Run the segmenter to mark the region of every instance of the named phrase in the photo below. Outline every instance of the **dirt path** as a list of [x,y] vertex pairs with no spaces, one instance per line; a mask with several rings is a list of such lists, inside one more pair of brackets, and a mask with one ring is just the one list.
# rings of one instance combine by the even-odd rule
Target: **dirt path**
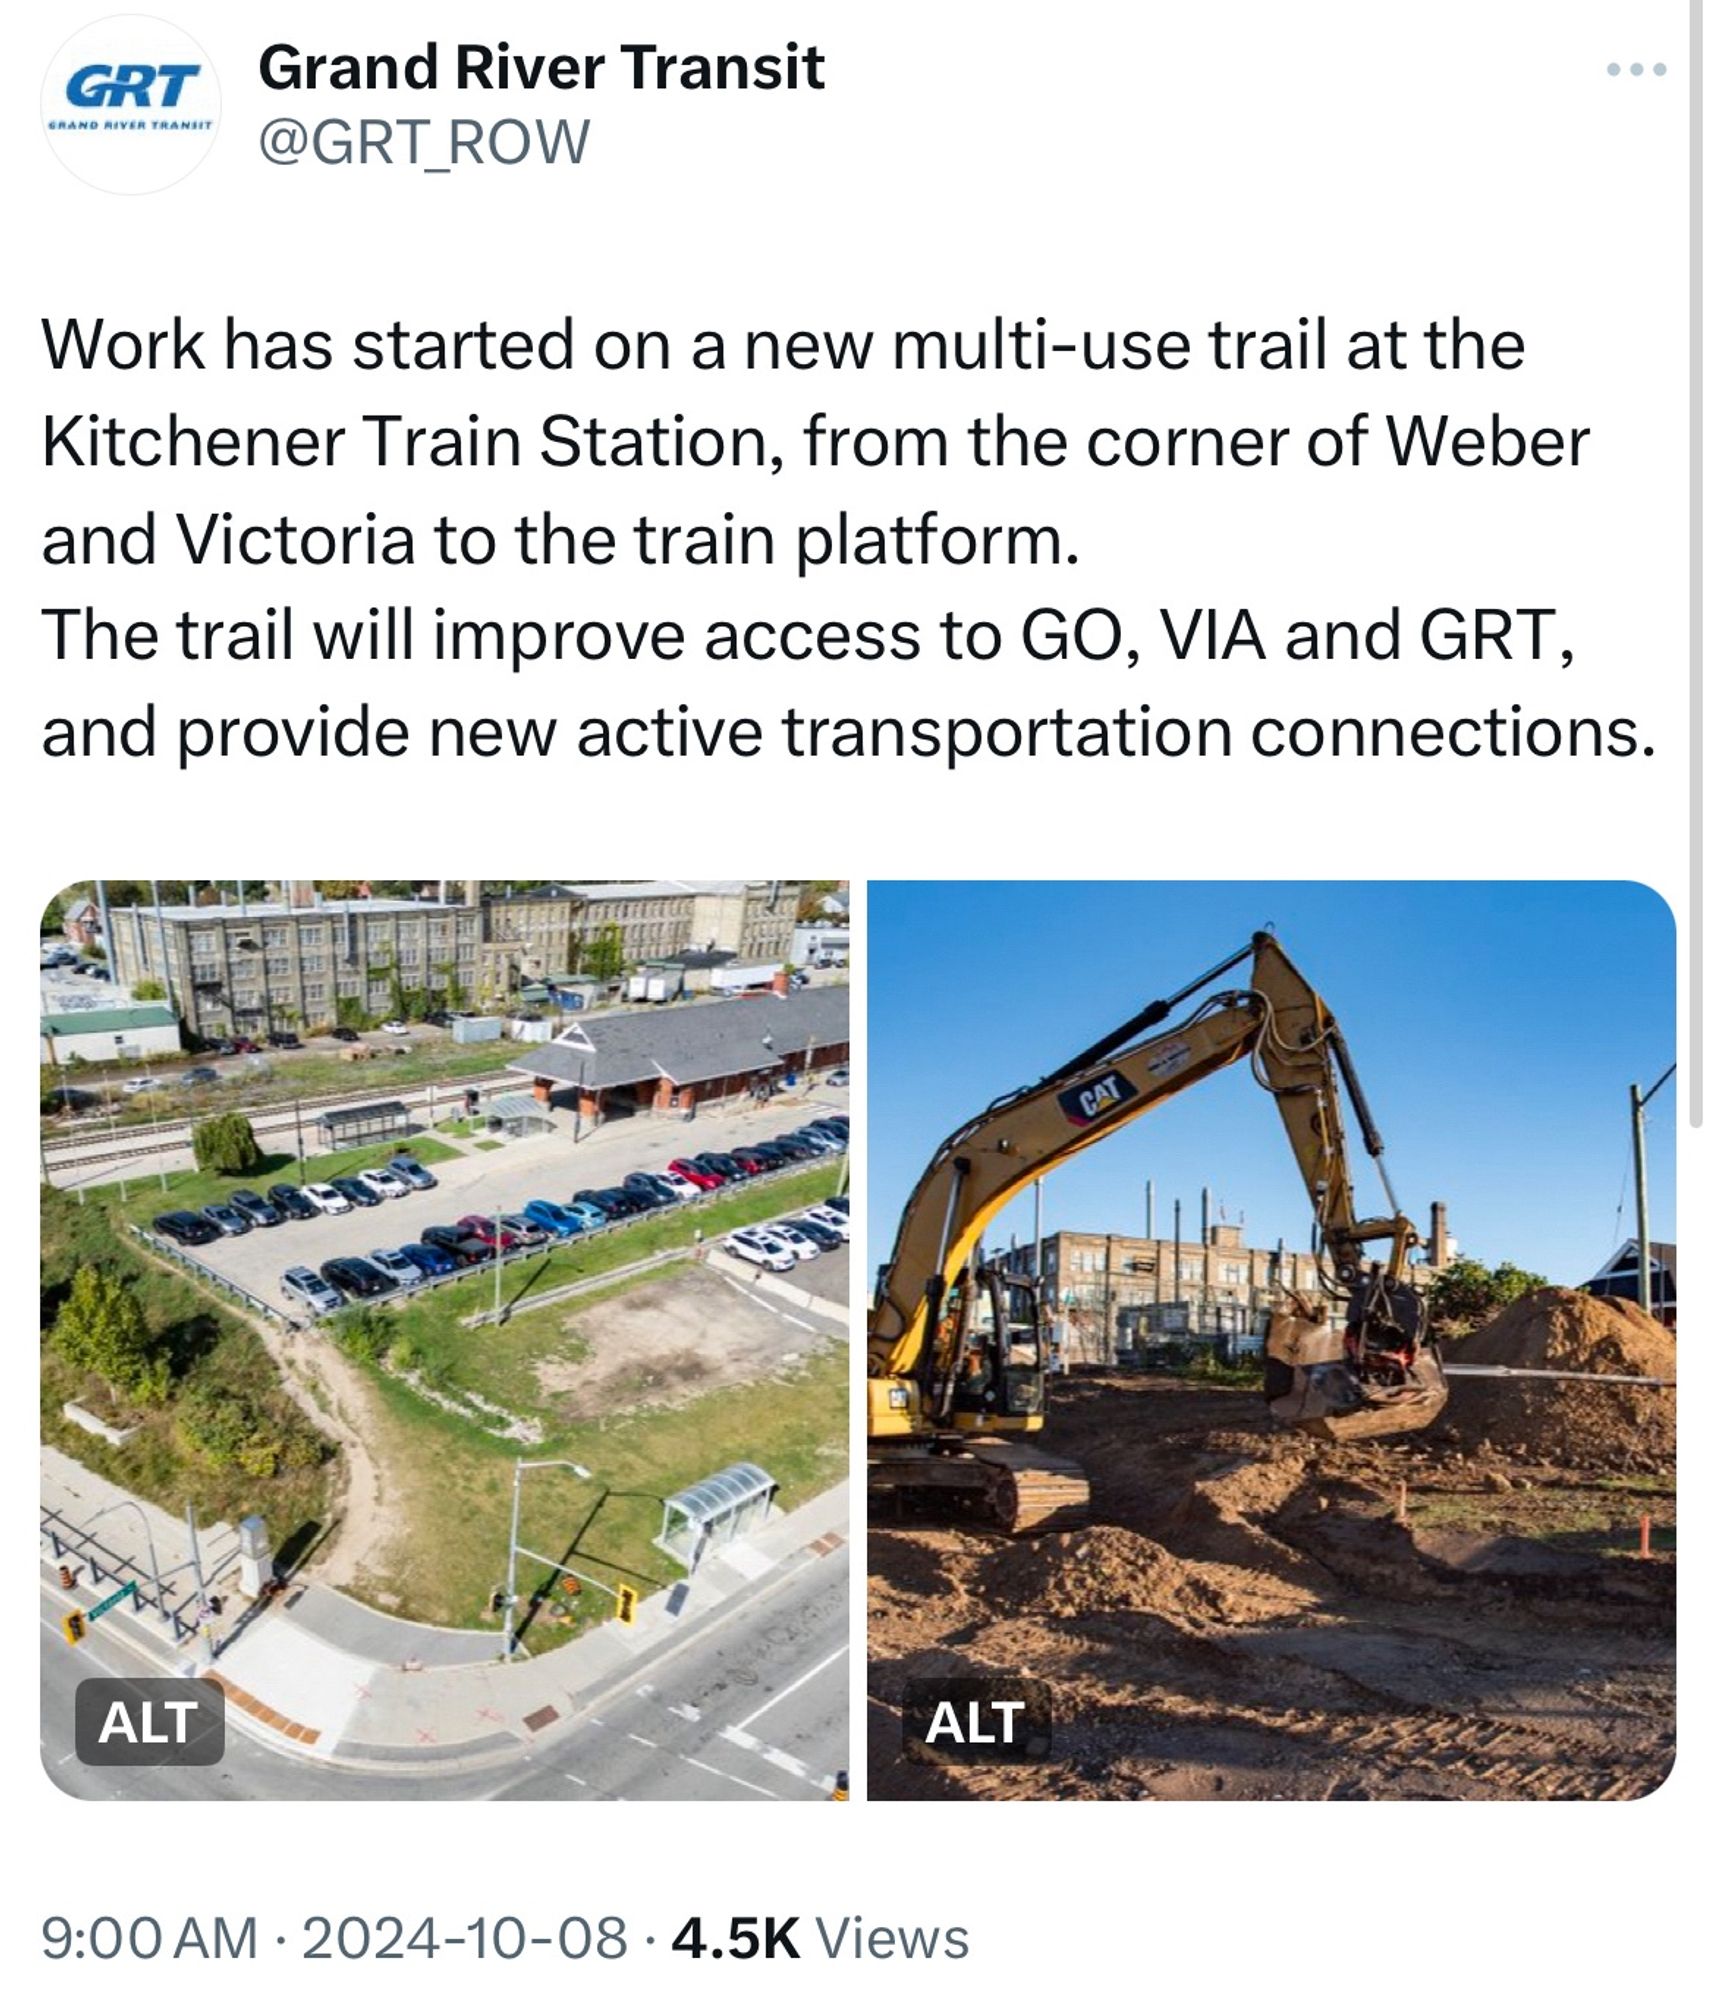
[[[1268,1431],[1250,1395],[1125,1374],[1063,1384],[1045,1443],[1082,1460],[1093,1477],[1094,1523],[1080,1533],[1015,1544],[966,1527],[876,1519],[870,1532],[871,1790],[875,1797],[1624,1798],[1658,1784],[1673,1758],[1673,1558],[1641,1562],[1620,1541],[1639,1510],[1671,1523],[1672,1495],[1662,1478],[1628,1481],[1461,1453],[1454,1439],[1336,1447]],[[1055,1758],[1045,1765],[936,1772],[900,1760],[898,1710],[908,1680],[973,1672],[1030,1674],[1050,1681],[1055,1697]],[[1394,1520],[1402,1479],[1409,1495],[1406,1524]]]
[[270,1327],[264,1335],[279,1364],[283,1386],[320,1429],[340,1446],[341,1479],[337,1497],[338,1512],[329,1533],[318,1543],[306,1573],[334,1588],[362,1585],[371,1571],[382,1571],[384,1551],[404,1530],[403,1496],[390,1487],[372,1442],[384,1417],[373,1389],[327,1337],[316,1334],[284,1334]]

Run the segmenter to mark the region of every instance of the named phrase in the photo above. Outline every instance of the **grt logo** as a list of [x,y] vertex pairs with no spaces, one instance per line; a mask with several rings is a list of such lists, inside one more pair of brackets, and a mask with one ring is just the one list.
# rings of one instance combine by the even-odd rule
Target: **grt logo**
[[219,1763],[224,1751],[224,1691],[208,1682],[159,1677],[119,1678],[99,1677],[80,1682],[76,1691],[74,1743],[79,1762],[91,1766],[204,1766]]
[[[141,109],[177,107],[185,82],[201,73],[201,64],[189,63],[154,65],[132,63],[115,65],[89,64],[75,71],[66,85],[66,99],[79,109],[117,109],[130,105]],[[164,87],[158,101],[150,95],[158,79]]]

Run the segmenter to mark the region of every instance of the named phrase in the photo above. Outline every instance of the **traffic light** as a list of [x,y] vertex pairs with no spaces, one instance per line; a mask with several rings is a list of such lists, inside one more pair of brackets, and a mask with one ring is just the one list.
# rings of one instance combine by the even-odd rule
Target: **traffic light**
[[636,1588],[628,1585],[620,1585],[617,1590],[617,1612],[618,1622],[625,1626],[629,1627],[635,1624],[638,1595]]
[[79,1610],[66,1613],[62,1619],[62,1630],[68,1644],[74,1646],[82,1642],[85,1636],[85,1614]]

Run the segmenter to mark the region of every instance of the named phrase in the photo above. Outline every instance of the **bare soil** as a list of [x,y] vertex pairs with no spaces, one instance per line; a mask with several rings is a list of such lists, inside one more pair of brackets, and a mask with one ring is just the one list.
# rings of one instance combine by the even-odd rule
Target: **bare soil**
[[580,1421],[614,1413],[683,1403],[714,1390],[755,1381],[779,1372],[824,1346],[827,1335],[770,1308],[761,1295],[748,1295],[706,1268],[691,1267],[579,1307],[567,1322],[579,1345],[576,1356],[548,1355],[536,1365],[537,1380],[558,1421]]
[[[1470,1449],[1456,1431],[1343,1446],[1270,1430],[1256,1394],[1133,1373],[1059,1382],[1043,1444],[1082,1462],[1093,1479],[1092,1526],[1072,1534],[1008,1543],[982,1528],[880,1515],[870,1532],[870,1793],[879,1798],[1632,1798],[1660,1784],[1674,1757],[1672,1482],[1664,1473],[1549,1462],[1530,1446]],[[1051,1762],[932,1770],[900,1758],[899,1706],[911,1679],[990,1673],[1038,1675],[1052,1684],[1055,1707]],[[1653,1516],[1653,1556],[1637,1556],[1639,1514]],[[1455,1383],[1452,1406],[1475,1385]]]

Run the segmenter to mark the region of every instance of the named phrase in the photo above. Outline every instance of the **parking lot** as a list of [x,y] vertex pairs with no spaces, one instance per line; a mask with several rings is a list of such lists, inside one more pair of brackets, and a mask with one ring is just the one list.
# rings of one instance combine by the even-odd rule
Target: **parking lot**
[[[579,1189],[613,1185],[635,1170],[658,1170],[678,1156],[754,1143],[831,1112],[846,1112],[849,1091],[819,1084],[809,1095],[699,1117],[691,1122],[641,1117],[616,1121],[574,1142],[569,1123],[547,1135],[508,1142],[495,1152],[471,1152],[433,1167],[439,1186],[339,1216],[320,1216],[221,1239],[191,1253],[210,1269],[271,1305],[281,1304],[280,1276],[291,1265],[319,1266],[333,1257],[358,1255],[416,1240],[427,1225],[454,1223],[464,1213],[491,1215],[519,1210],[533,1197],[565,1202]],[[797,1282],[830,1298],[846,1296],[845,1271],[816,1280],[819,1259],[802,1264]],[[778,1176],[782,1213],[803,1205],[791,1172]],[[314,1158],[307,1163],[308,1179],[318,1179]]]

